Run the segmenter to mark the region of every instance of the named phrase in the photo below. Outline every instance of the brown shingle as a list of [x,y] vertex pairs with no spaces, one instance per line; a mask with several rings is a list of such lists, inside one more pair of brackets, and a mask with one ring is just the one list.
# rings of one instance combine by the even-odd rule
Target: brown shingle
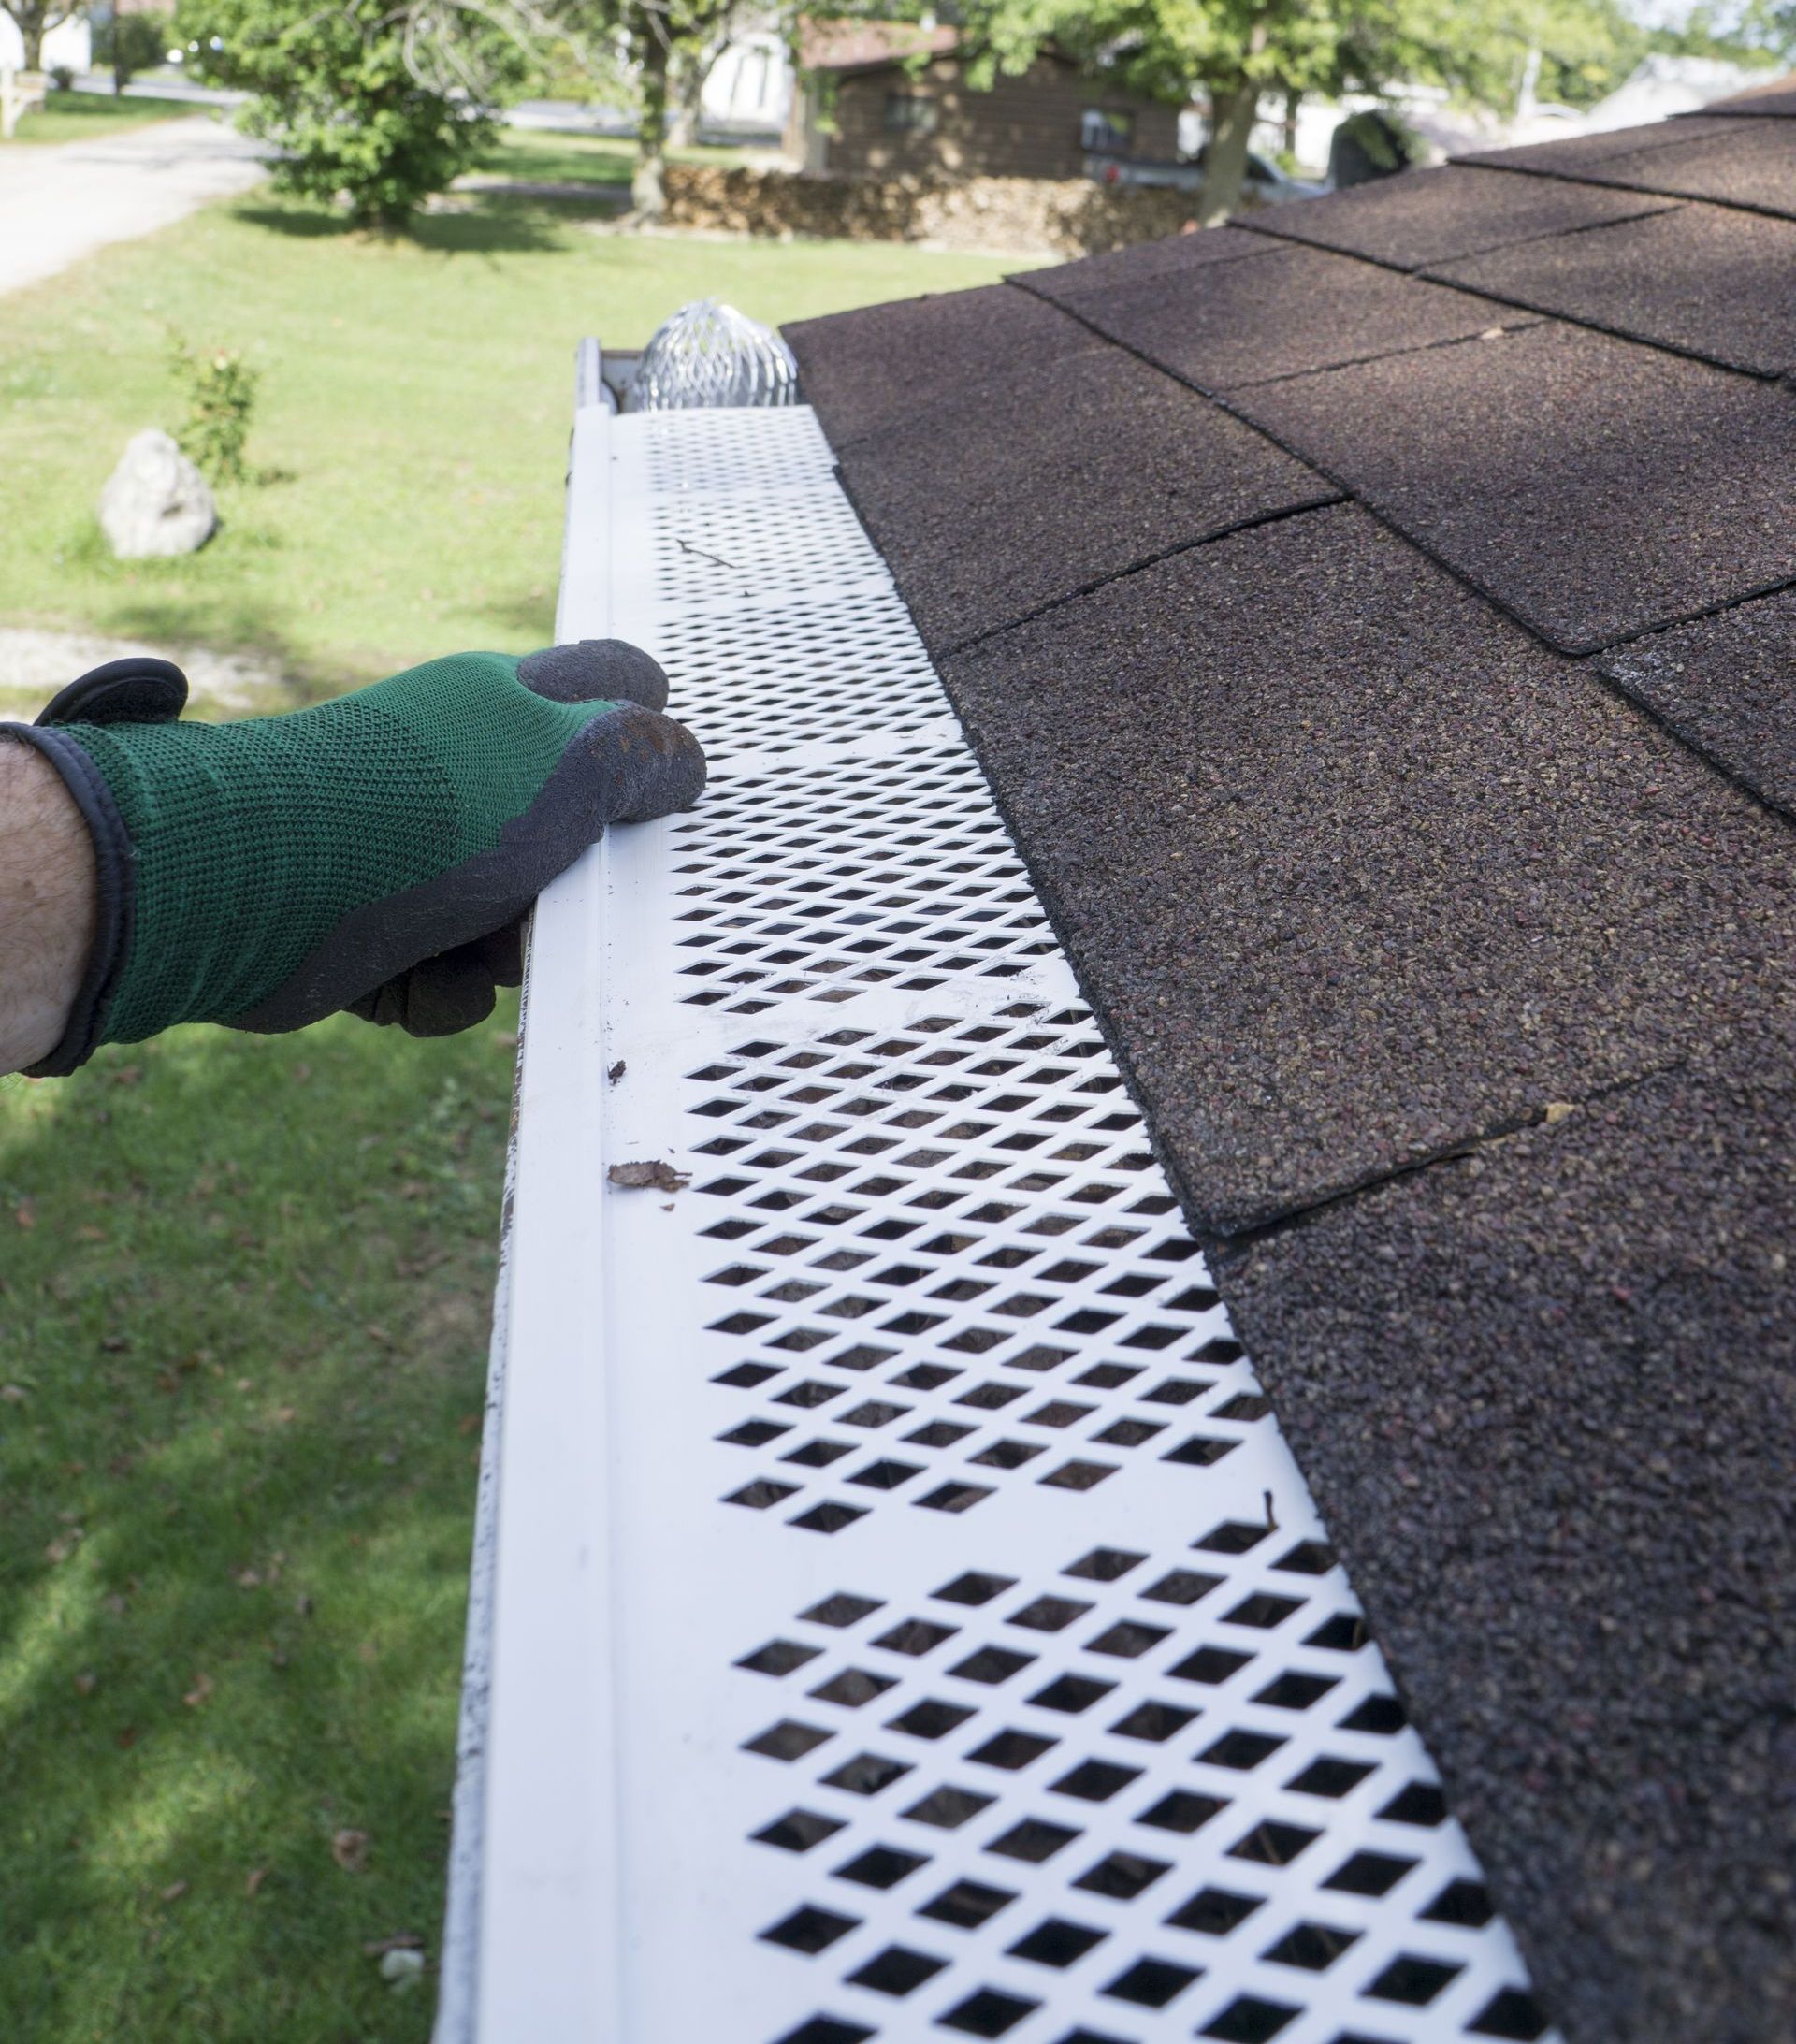
[[1251,220],[1255,232],[1296,239],[1412,270],[1454,258],[1638,215],[1668,203],[1556,180],[1520,180],[1493,171],[1450,167],[1412,172],[1314,198],[1258,210]]
[[835,445],[930,409],[959,388],[990,376],[1007,363],[1024,359],[1036,368],[1092,345],[1087,330],[1036,298],[1002,283],[960,293],[933,296],[795,323],[783,330],[799,364],[803,397],[817,408]]
[[1725,123],[1705,114],[1568,138],[1555,141],[1455,154],[1452,160],[1456,165],[1487,166],[1536,174],[1577,178],[1590,166],[1648,149],[1681,146],[1702,137],[1725,133]]
[[1796,579],[1796,519],[1791,519],[1789,478],[1796,471],[1796,393],[1568,325],[1545,324],[1499,340],[1429,350],[1234,394],[1235,407],[1324,470],[1565,651],[1584,652]]
[[1542,1998],[1574,2044],[1783,2044],[1796,2025],[1796,1529],[1789,1474],[1796,1463],[1795,1039],[1770,1028],[1557,1120],[1335,1208],[1219,1264],[1217,1274],[1317,1500],[1528,1959]]
[[1704,109],[1705,113],[1748,116],[1796,116],[1796,76],[1785,75],[1721,100],[1713,102]]
[[1428,273],[1514,303],[1761,374],[1777,375],[1796,365],[1796,225],[1753,213],[1696,203],[1568,238],[1540,240],[1440,267]]
[[1470,336],[1519,316],[1486,300],[1398,274],[1366,262],[1310,248],[1275,245],[1264,257],[1122,285],[1077,301],[1079,315],[1096,330],[1205,390],[1216,392]]
[[1227,225],[1137,244],[1047,268],[1020,273],[1009,281],[1052,301],[1077,307],[1081,301],[1118,287],[1176,278],[1215,263],[1267,254],[1268,242],[1236,226]]
[[1599,669],[1657,717],[1796,821],[1796,591],[1785,591],[1614,649],[1597,660]]
[[1109,1021],[1202,1229],[1232,1234],[1390,1172],[1463,1139],[1688,1055],[1785,977],[1778,959],[1796,936],[1796,837],[1579,669],[1549,653],[1357,508],[1337,506],[1184,553],[946,661],[943,675],[1003,801],[1087,992]]
[[[1667,143],[1658,138],[1664,129],[1686,124],[1665,123],[1649,142],[1622,154],[1599,153],[1564,173],[1584,181],[1666,196],[1702,198],[1796,218],[1796,128],[1781,119],[1749,120],[1724,117],[1710,123],[1688,123],[1703,132]],[[1523,161],[1532,152],[1517,152],[1508,164],[1511,170],[1558,170],[1558,164]],[[1465,160],[1495,164],[1500,158],[1490,156]]]
[[1333,488],[1252,429],[1200,402],[1167,377],[1088,336],[1085,352],[1019,370],[1013,360],[992,376],[876,434],[838,446],[843,476],[857,509],[885,555],[926,643],[939,652],[1157,555],[1243,523],[1335,497]]

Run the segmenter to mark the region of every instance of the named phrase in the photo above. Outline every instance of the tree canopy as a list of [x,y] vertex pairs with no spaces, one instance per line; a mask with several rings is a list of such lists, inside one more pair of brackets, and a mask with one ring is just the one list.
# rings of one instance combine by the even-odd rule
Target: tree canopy
[[1238,197],[1249,137],[1263,94],[1380,93],[1398,83],[1442,86],[1483,107],[1514,108],[1526,71],[1536,71],[1540,96],[1587,104],[1622,81],[1646,46],[1619,0],[968,0],[961,13],[986,73],[1021,71],[1048,41],[1147,95],[1181,104],[1195,90],[1208,100],[1212,123],[1202,215],[1219,218]]

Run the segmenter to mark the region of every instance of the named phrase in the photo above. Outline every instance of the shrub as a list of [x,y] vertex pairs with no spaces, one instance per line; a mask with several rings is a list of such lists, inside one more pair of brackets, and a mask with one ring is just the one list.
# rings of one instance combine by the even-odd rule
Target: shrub
[[[322,201],[344,203],[356,224],[389,231],[401,227],[428,195],[443,190],[489,146],[497,131],[491,109],[439,91],[421,81],[407,62],[402,22],[383,0],[349,0],[323,7],[310,0],[182,0],[179,29],[196,51],[190,67],[211,81],[249,91],[253,96],[242,124],[284,152],[272,172],[277,188]],[[500,71],[521,70],[521,60],[500,60]]]
[[189,417],[177,438],[181,448],[204,473],[216,482],[239,483],[247,478],[243,457],[259,376],[238,350],[219,349],[195,352],[177,341],[173,357],[175,371],[185,386]]
[[75,71],[67,65],[58,65],[50,67],[48,75],[53,87],[59,91],[67,92],[73,89],[75,81]]

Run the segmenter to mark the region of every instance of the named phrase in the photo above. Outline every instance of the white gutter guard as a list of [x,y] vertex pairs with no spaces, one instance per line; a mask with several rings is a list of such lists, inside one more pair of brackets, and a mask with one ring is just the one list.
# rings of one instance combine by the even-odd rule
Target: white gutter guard
[[1514,1940],[1492,1908],[1299,1476],[892,583],[834,481],[831,452],[809,408],[612,414],[589,354],[575,430],[559,637],[622,635],[660,659],[712,763],[698,812],[612,834],[543,897],[535,924],[475,1587],[438,2044],[810,2044],[1002,2037],[1022,2044],[1143,2044],[1167,2037],[1308,2044],[1543,2037]]

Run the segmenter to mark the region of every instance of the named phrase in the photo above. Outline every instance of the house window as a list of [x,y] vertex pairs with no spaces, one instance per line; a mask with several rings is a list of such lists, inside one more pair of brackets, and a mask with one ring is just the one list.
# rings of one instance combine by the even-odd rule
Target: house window
[[1086,109],[1080,116],[1080,146],[1085,152],[1113,155],[1127,155],[1133,145],[1135,123],[1133,114],[1109,109]]
[[887,131],[905,132],[926,135],[936,131],[939,110],[936,101],[922,94],[904,91],[886,94],[884,108],[884,126]]

